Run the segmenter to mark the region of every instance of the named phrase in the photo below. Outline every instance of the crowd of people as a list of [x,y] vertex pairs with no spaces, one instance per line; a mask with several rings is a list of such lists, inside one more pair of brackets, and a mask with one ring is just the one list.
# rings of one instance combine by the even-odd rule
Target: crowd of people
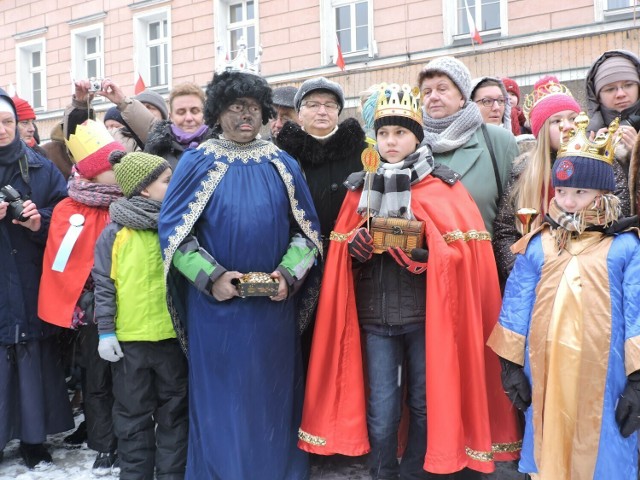
[[[371,480],[478,479],[495,471],[496,462],[510,462],[524,479],[545,480],[600,478],[637,479],[640,416],[640,226],[636,215],[640,201],[640,60],[632,52],[611,49],[595,60],[586,77],[587,105],[580,105],[568,88],[552,75],[543,75],[525,96],[514,79],[492,75],[474,79],[462,61],[448,56],[431,59],[414,79],[390,79],[361,92],[359,116],[339,120],[346,103],[342,85],[324,77],[273,89],[259,74],[233,69],[215,73],[205,89],[191,82],[176,85],[165,99],[151,88],[131,97],[108,78],[96,92],[89,80],[76,81],[74,94],[49,142],[40,145],[35,112],[27,102],[0,89],[0,339],[0,452],[14,438],[27,468],[41,470],[52,464],[46,436],[75,428],[69,387],[81,397],[84,421],[64,439],[69,449],[84,443],[97,452],[91,474],[133,479],[308,480],[312,455],[366,455]],[[99,120],[92,103],[97,95],[114,103]]]

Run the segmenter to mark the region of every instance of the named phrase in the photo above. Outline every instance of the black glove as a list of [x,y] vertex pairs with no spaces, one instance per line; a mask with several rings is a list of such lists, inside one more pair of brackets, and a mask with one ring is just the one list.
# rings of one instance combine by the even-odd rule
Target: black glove
[[626,438],[630,436],[632,433],[640,428],[640,371],[636,371],[628,376],[628,382],[618,402],[615,413],[615,419],[619,426],[621,435]]
[[374,248],[373,243],[373,239],[367,229],[362,227],[353,232],[348,241],[348,249],[349,253],[353,258],[362,263],[366,262],[372,257]]
[[84,317],[88,323],[94,321],[94,310],[95,306],[94,299],[94,292],[90,290],[86,290],[79,298],[78,305],[84,313]]
[[500,362],[502,367],[501,376],[502,383],[505,393],[517,409],[524,411],[528,408],[531,403],[531,387],[529,381],[524,373],[523,368],[515,363],[500,357]]
[[410,258],[400,247],[390,247],[386,252],[395,260],[397,264],[414,274],[419,274],[423,273],[427,270],[428,250],[420,248],[416,248],[412,249]]

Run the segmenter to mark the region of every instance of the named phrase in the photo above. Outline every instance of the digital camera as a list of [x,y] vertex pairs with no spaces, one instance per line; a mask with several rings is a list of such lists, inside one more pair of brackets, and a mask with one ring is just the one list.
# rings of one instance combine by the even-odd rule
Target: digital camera
[[11,217],[21,222],[25,222],[29,219],[22,215],[24,209],[23,200],[21,197],[19,192],[10,185],[0,188],[0,202],[8,202],[9,204],[7,211]]
[[102,89],[102,85],[103,79],[96,78],[92,78],[88,81],[90,82],[89,92],[96,92],[101,90]]

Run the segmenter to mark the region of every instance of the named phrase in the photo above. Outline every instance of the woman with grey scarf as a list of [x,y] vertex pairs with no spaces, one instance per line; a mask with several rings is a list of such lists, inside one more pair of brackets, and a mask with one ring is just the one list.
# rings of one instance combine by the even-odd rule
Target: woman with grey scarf
[[436,163],[444,164],[459,174],[462,182],[475,201],[482,215],[487,230],[492,233],[494,219],[496,215],[498,201],[510,175],[512,162],[518,152],[515,139],[509,131],[494,125],[484,125],[482,116],[477,104],[471,101],[472,82],[469,70],[462,62],[452,57],[439,57],[429,62],[418,75],[418,84],[422,93],[425,142],[431,147]]

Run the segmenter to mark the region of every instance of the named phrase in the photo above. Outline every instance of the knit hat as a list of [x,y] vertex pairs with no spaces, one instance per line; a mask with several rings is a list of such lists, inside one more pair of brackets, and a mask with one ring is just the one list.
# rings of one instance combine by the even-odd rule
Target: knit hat
[[130,198],[139,194],[152,183],[157,180],[166,169],[171,168],[169,163],[163,158],[152,154],[141,152],[135,152],[127,153],[123,151],[114,151],[109,157],[117,182],[121,189],[125,197]]
[[581,109],[578,103],[573,97],[569,89],[565,86],[559,83],[558,79],[554,76],[545,76],[539,80],[535,84],[532,92],[526,96],[523,106],[523,110],[525,114],[529,119],[533,135],[537,138],[540,130],[545,121],[555,114],[562,111],[569,110],[579,113]]
[[465,101],[469,100],[471,96],[472,84],[472,80],[470,72],[465,64],[453,57],[447,56],[432,59],[423,69],[419,75],[419,84],[421,84],[423,79],[429,74],[436,73],[444,74],[451,79],[463,96]]
[[420,143],[424,138],[424,132],[422,124],[422,119],[420,99],[420,93],[417,87],[413,89],[408,85],[389,84],[380,84],[374,116],[374,129],[376,134],[380,127],[385,126],[399,126],[409,129],[416,137]]
[[144,91],[137,95],[133,97],[135,99],[143,103],[145,103],[155,106],[161,113],[163,121],[168,118],[168,111],[167,106],[165,101],[161,95],[154,91],[149,89],[145,89]]
[[273,89],[273,105],[282,107],[291,108],[295,108],[295,104],[294,99],[298,89],[292,86],[284,86]]
[[519,103],[521,96],[520,90],[518,84],[513,79],[506,77],[501,78],[501,79],[508,93],[512,93],[516,96],[518,100],[515,104]]
[[18,121],[35,120],[36,116],[35,112],[31,106],[27,101],[16,96],[12,97],[16,110]]
[[299,89],[294,98],[294,104],[297,111],[300,111],[301,105],[304,98],[313,92],[320,91],[326,91],[334,95],[339,105],[339,114],[342,110],[345,102],[343,89],[338,83],[331,81],[324,77],[320,77],[318,78],[310,79],[304,82]]
[[614,161],[616,134],[619,123],[617,119],[610,125],[607,133],[598,135],[594,140],[590,140],[586,129],[589,123],[589,117],[582,111],[575,119],[575,126],[566,142],[561,142],[553,168],[552,183],[554,187],[566,187],[603,190],[609,192],[615,191],[615,177],[612,165]]
[[632,81],[640,84],[640,77],[638,71],[638,67],[630,60],[623,56],[611,56],[604,61],[597,69],[594,76],[594,86],[596,94],[599,94],[601,89],[608,84],[620,81]]
[[123,125],[127,125],[126,124],[121,114],[121,113],[115,105],[107,110],[103,119],[103,123],[105,123],[109,120],[114,120],[118,122]]
[[125,147],[120,143],[114,140],[103,123],[92,120],[87,120],[82,124],[77,126],[75,133],[70,135],[68,140],[64,140],[72,156],[72,159],[78,172],[85,178],[89,179],[94,178],[99,174],[112,169],[108,159],[110,153],[115,150],[125,150]]

